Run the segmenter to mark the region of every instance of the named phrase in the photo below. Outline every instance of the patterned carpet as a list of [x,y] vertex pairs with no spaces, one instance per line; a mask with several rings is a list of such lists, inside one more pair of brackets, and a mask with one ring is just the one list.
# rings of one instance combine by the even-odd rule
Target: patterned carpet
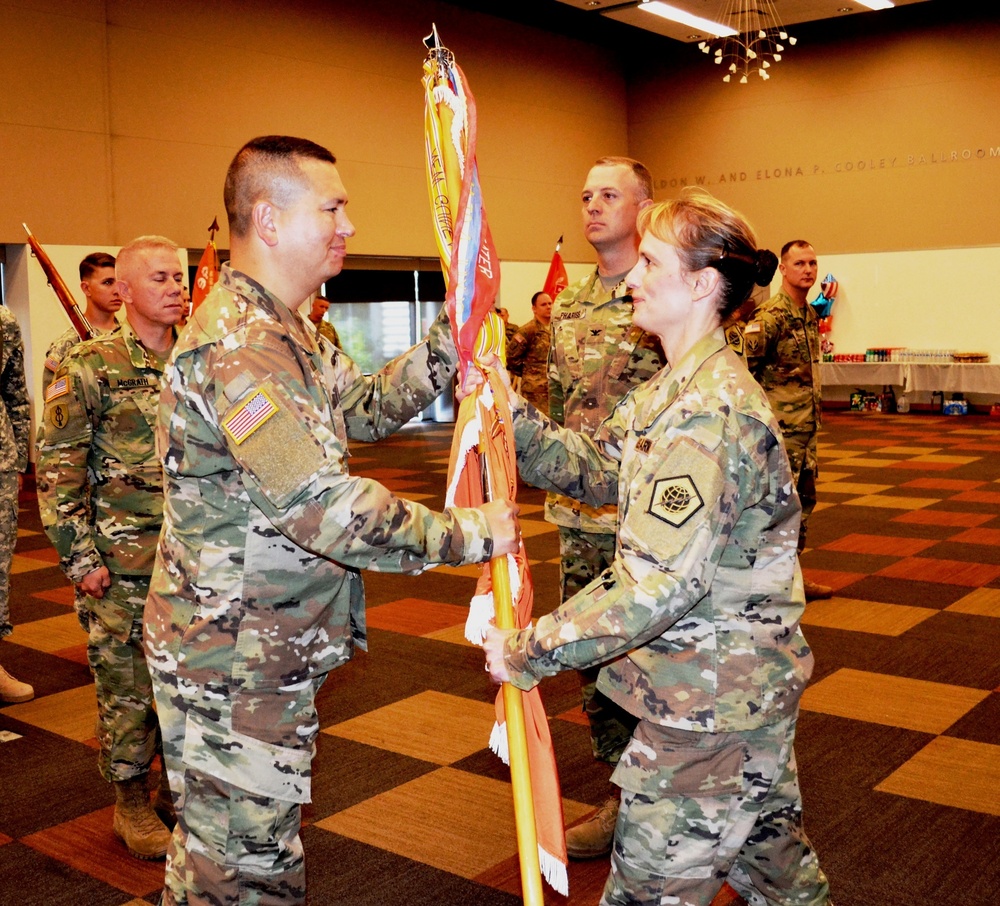
[[[840,906],[989,906],[1000,897],[1000,418],[831,414],[821,440],[821,484],[803,565],[810,578],[835,586],[835,598],[808,606],[804,630],[817,655],[815,675],[803,701],[797,748],[809,830]],[[418,578],[368,574],[370,651],[330,677],[321,694],[322,735],[315,767],[314,801],[304,812],[310,901],[316,904],[405,904],[409,906],[511,906],[521,901],[508,772],[487,749],[494,693],[478,650],[464,642],[462,629],[475,569],[433,571]],[[132,860],[111,832],[113,794],[95,770],[94,704],[82,633],[71,610],[71,594],[39,524],[32,490],[22,494],[21,527],[11,587],[14,636],[0,644],[1,663],[37,688],[34,702],[0,707],[0,906],[134,906],[157,902],[163,864]],[[410,426],[391,441],[355,447],[351,470],[377,478],[402,495],[440,507],[452,426]],[[543,687],[561,773],[567,820],[576,821],[602,800],[602,774],[592,762],[574,675],[549,680]],[[523,532],[533,564],[538,614],[550,609],[558,598],[557,534],[542,518],[540,491],[522,489]],[[608,867],[600,860],[570,865],[570,898],[546,892],[547,904],[595,904]],[[724,891],[715,904],[742,902]]]

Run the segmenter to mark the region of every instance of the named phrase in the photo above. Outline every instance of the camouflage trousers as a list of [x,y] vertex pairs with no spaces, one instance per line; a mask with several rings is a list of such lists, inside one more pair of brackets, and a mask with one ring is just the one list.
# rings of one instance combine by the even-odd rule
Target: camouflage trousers
[[18,511],[18,473],[10,471],[0,472],[0,639],[12,632],[9,613],[9,580],[17,533]]
[[818,475],[817,432],[790,432],[782,435],[801,503],[802,511],[798,547],[800,554],[805,547],[807,520],[817,504],[816,482]]
[[200,685],[154,669],[153,680],[163,740],[164,758],[178,819],[168,848],[162,906],[290,906],[307,902],[303,846],[300,838],[301,804],[311,800],[311,762],[319,727],[315,701],[323,676],[276,689],[242,691],[233,687]]
[[[609,699],[596,688],[601,667],[597,666],[577,671],[580,678],[583,709],[587,716],[590,727],[593,755],[596,760],[615,766],[631,737],[638,719]],[[561,565],[561,600],[565,601],[587,586],[613,563],[615,550],[616,535],[591,533],[568,527],[559,526]]]
[[112,574],[112,583],[102,600],[84,596],[78,615],[88,628],[88,660],[95,683],[98,709],[97,734],[100,750],[98,763],[101,774],[108,782],[118,782],[145,776],[160,746],[150,677],[142,642],[142,614],[150,580],[143,576],[124,576]]
[[610,874],[600,903],[604,906],[708,906],[726,881],[752,906],[823,906],[829,902],[828,884],[802,825],[802,806],[793,747],[796,717],[752,731],[717,734],[674,730],[642,721],[612,778],[624,790],[615,832]]

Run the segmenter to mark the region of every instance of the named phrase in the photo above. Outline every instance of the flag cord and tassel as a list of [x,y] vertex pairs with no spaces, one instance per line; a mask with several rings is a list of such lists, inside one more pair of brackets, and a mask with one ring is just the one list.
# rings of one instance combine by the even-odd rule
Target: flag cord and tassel
[[[521,690],[509,683],[503,683],[502,690],[504,703],[507,746],[514,806],[523,899],[526,906],[543,906],[544,900],[541,879],[541,851],[537,839],[527,742],[524,707]],[[513,604],[507,558],[503,556],[490,559],[490,570],[497,628],[511,630],[517,628]],[[484,501],[494,499],[485,452],[480,452]],[[481,437],[481,448],[485,451],[486,439]]]

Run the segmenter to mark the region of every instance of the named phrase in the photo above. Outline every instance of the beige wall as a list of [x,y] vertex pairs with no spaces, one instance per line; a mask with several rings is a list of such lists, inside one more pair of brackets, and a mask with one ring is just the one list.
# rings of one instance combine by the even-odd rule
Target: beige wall
[[[693,47],[690,60],[675,71],[653,65],[630,81],[630,151],[649,165],[659,185],[658,197],[670,197],[681,182],[703,182],[712,192],[744,212],[758,228],[763,242],[776,250],[789,238],[808,237],[821,254],[972,247],[1000,244],[1000,220],[995,213],[1000,194],[1000,22],[995,12],[978,21],[862,34],[849,40],[803,39],[774,66],[769,82],[753,77],[747,85],[722,83],[719,70]],[[883,15],[902,15],[898,21],[914,21],[901,8]]]
[[[393,0],[286,0],[280,4],[234,0],[38,0],[0,0],[0,29],[6,50],[0,57],[0,141],[9,164],[0,169],[0,243],[23,243],[22,221],[26,221],[43,244],[119,245],[142,233],[161,233],[190,248],[204,245],[213,216],[225,223],[221,192],[225,169],[237,147],[254,135],[277,132],[304,135],[330,147],[338,155],[358,233],[349,250],[357,254],[435,255],[423,163],[422,39],[434,21],[468,77],[479,106],[479,164],[492,229],[503,258],[547,260],[560,233],[566,233],[565,255],[590,257],[579,232],[576,199],[586,169],[597,155],[626,152],[625,79],[614,67],[593,65],[593,47],[438,2],[400,3]],[[218,238],[220,248],[229,245],[225,226]]]

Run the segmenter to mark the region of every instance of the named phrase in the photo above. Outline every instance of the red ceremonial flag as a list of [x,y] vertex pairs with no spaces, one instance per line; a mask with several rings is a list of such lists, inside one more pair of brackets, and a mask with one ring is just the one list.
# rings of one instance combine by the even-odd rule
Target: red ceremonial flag
[[[425,41],[430,51],[424,64],[426,165],[435,233],[447,286],[446,301],[460,360],[462,381],[470,368],[478,368],[488,382],[461,402],[449,470],[448,504],[478,505],[485,499],[515,499],[516,477],[511,417],[497,371],[485,364],[492,354],[502,355],[504,331],[499,316],[492,311],[499,287],[499,264],[488,227],[476,159],[476,111],[474,99],[452,53],[440,45],[436,30]],[[526,694],[505,683],[497,699],[497,725],[489,743],[501,757],[509,755],[524,899],[529,906],[543,903],[540,873],[559,893],[567,894],[568,878],[561,794],[548,724],[537,688]],[[495,608],[498,627],[520,628],[530,623],[532,591],[523,542],[517,556],[497,557],[483,569],[466,632],[468,638],[482,644],[484,602]]]
[[216,217],[209,229],[210,237],[199,263],[195,280],[191,293],[191,314],[195,311],[202,301],[206,298],[218,279],[219,264],[217,250],[214,240],[214,233],[219,229]]
[[542,291],[548,295],[554,300],[568,285],[568,277],[563,260],[560,253],[560,249],[563,238],[561,235],[556,246]]

